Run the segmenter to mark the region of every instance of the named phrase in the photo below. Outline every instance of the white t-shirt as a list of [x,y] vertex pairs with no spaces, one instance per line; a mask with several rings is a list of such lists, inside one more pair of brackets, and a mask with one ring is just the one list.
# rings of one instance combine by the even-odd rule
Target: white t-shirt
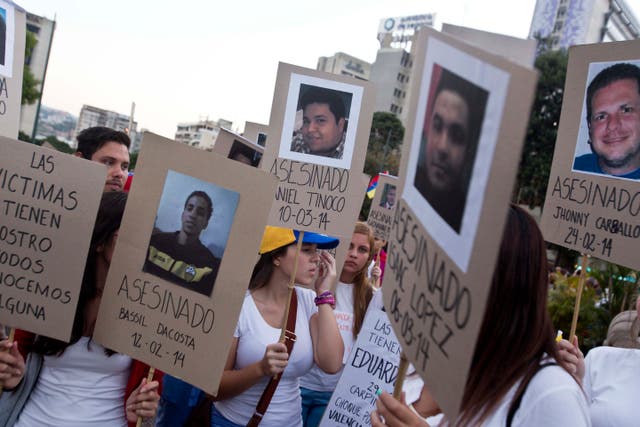
[[640,350],[609,347],[599,347],[591,350],[585,360],[585,376],[583,382],[584,390],[587,396],[592,423],[594,427],[602,427],[613,426],[617,427],[636,426],[640,424],[639,416],[636,412],[636,405],[640,396]]
[[77,342],[71,345],[59,356],[45,356],[38,380],[29,398],[14,427],[49,426],[55,427],[64,426],[76,426],[127,427],[124,398],[131,365],[131,358],[121,354],[106,355],[102,346],[87,337],[81,337]]
[[[344,344],[344,349],[343,366],[348,357],[354,342],[353,333],[354,315],[353,310],[354,306],[353,293],[353,285],[340,282],[337,283],[336,290],[336,306],[334,313]],[[329,392],[334,390],[342,373],[342,368],[335,374],[327,374],[314,363],[310,371],[300,378],[300,386],[315,391]]]
[[[591,426],[586,399],[578,383],[561,366],[553,365],[541,369],[531,380],[523,396],[520,406],[516,412],[512,422],[512,427],[576,427]],[[505,396],[499,405],[482,425],[484,427],[505,427],[510,405],[519,383],[516,383]]]
[[[313,363],[313,346],[309,326],[310,319],[317,311],[314,301],[316,294],[313,290],[296,287],[298,302],[295,332],[296,341],[286,369],[283,374],[265,415],[260,423],[261,427],[302,426],[301,407],[301,399],[299,391],[299,378],[309,370]],[[270,326],[261,315],[250,293],[247,291],[234,335],[234,337],[239,338],[234,369],[242,369],[262,359],[267,345],[277,342],[280,336],[280,329]],[[230,399],[214,402],[215,406],[224,417],[237,424],[246,425],[254,412],[258,401],[270,379],[265,377],[242,393]]]

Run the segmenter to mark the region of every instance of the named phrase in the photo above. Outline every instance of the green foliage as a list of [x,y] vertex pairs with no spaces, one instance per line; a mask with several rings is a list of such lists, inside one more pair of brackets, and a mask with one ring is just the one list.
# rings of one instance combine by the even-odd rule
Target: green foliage
[[49,136],[42,140],[37,140],[36,143],[37,145],[41,145],[46,142],[53,146],[56,150],[68,154],[72,154],[76,151],[66,143],[57,139],[55,136]]
[[637,272],[625,267],[610,263],[606,263],[604,270],[592,270],[589,275],[597,280],[604,296],[602,302],[602,307],[607,310],[611,319],[621,312],[627,310],[633,310],[635,306],[635,299],[637,292]]
[[133,171],[135,168],[137,161],[139,152],[133,152],[135,153],[130,153],[130,159],[129,170]]
[[22,141],[28,142],[31,143],[31,137],[25,133],[21,131],[19,131],[18,139]]
[[[373,116],[372,123],[365,161],[364,172],[372,177],[376,176],[378,173],[387,171],[391,175],[398,175],[400,160],[400,152],[405,130],[401,122],[396,115],[388,112],[375,112]],[[371,200],[365,195],[360,213],[360,219],[367,219],[371,203]]]
[[40,92],[38,88],[40,81],[36,79],[27,63],[28,59],[31,57],[33,49],[37,43],[37,37],[31,32],[26,30],[25,57],[25,64],[23,70],[22,97],[21,101],[22,105],[35,103],[40,98]]
[[545,198],[560,117],[568,57],[566,51],[561,50],[555,51],[548,50],[548,45],[543,43],[539,44],[541,51],[535,62],[535,66],[540,73],[523,151],[518,172],[516,192],[514,196],[516,203],[527,204],[532,207],[537,206],[542,206]]
[[373,177],[380,172],[388,171],[392,175],[398,175],[400,156],[400,149],[404,135],[404,127],[396,115],[388,112],[375,112],[373,117],[366,157],[365,162],[364,172]]
[[[582,295],[576,334],[579,340],[581,350],[585,353],[592,348],[601,345],[606,336],[608,325],[611,319],[607,310],[595,304],[599,301],[596,289],[586,283]],[[564,337],[568,339],[572,321],[579,277],[575,276],[566,277],[561,275],[556,281],[553,288],[549,292],[549,298],[548,307],[554,327],[564,332]]]

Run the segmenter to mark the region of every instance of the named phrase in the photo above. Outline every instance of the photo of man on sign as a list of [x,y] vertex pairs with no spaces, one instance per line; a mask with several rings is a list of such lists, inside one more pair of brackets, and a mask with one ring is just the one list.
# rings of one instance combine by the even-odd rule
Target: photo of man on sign
[[291,147],[291,151],[338,159],[342,159],[343,155],[348,117],[352,94],[331,89],[301,84],[297,110],[302,112],[302,122],[300,127],[294,131]]
[[456,233],[460,232],[461,224],[464,213],[469,185],[482,125],[488,93],[477,85],[436,64],[432,76],[430,94],[427,104],[427,109],[422,130],[420,151],[414,179],[414,186],[433,208]]
[[[228,234],[221,236],[223,241],[211,241],[206,232],[215,221],[228,222],[228,211],[232,210],[234,214],[237,203],[237,193],[188,177],[200,185],[188,189],[180,185],[182,191],[167,193],[167,184],[163,193],[163,198],[177,197],[180,193],[185,194],[179,217],[180,228],[175,231],[162,231],[176,225],[165,226],[167,217],[173,216],[172,224],[176,223],[176,204],[165,201],[165,210],[162,201],[148,248],[143,271],[180,286],[210,297],[214,286]],[[167,177],[182,175],[171,171],[172,175]]]
[[587,129],[585,133],[583,124],[580,129],[573,166],[574,171],[593,173],[628,179],[640,179],[640,68],[637,62],[621,62],[617,63],[594,63],[589,66],[589,75],[597,73],[591,80],[587,88],[583,110]]

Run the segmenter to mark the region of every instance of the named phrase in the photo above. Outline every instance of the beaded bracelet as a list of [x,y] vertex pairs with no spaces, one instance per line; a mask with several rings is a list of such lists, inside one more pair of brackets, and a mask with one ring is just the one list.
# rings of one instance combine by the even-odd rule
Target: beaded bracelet
[[314,299],[314,301],[317,307],[318,306],[324,304],[329,304],[334,310],[335,308],[335,303],[336,303],[334,295],[330,291],[326,291],[321,294]]

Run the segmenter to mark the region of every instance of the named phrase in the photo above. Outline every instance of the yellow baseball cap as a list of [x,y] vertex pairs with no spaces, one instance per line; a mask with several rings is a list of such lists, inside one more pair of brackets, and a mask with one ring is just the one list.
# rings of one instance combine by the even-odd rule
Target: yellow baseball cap
[[[266,226],[263,236],[259,251],[260,254],[264,254],[291,244],[297,242],[300,232],[296,230],[272,226]],[[321,234],[309,232],[305,232],[303,238],[303,243],[316,244],[319,249],[331,249],[336,247],[339,243],[339,239],[329,236]]]

